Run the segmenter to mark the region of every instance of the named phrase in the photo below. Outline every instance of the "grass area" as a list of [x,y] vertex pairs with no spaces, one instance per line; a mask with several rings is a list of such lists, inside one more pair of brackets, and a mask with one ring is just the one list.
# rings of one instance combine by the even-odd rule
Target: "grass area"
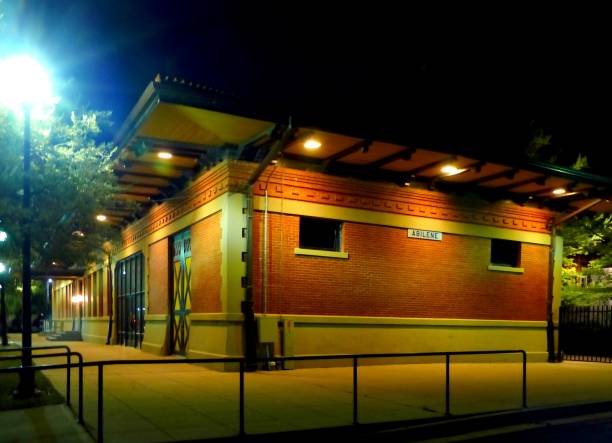
[[[0,411],[27,408],[46,405],[64,403],[65,401],[64,397],[58,393],[41,371],[36,371],[35,375],[37,394],[34,398],[28,399],[17,399],[12,396],[13,392],[18,384],[19,378],[18,373],[0,374]],[[5,368],[19,366],[20,360],[10,360],[8,361],[0,361],[0,368]],[[0,357],[6,357],[10,355],[20,355],[17,353],[0,353]]]

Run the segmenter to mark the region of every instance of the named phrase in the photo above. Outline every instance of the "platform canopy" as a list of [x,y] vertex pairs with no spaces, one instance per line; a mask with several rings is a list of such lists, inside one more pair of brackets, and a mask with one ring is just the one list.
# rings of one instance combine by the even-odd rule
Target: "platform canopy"
[[[119,131],[115,142],[121,147],[114,166],[120,186],[115,199],[116,205],[108,209],[109,220],[120,223],[134,219],[133,202],[144,206],[171,198],[198,172],[226,159],[237,159],[258,162],[280,159],[292,165],[330,174],[394,183],[403,186],[419,183],[444,192],[472,192],[489,199],[510,199],[521,204],[533,204],[549,208],[563,215],[586,210],[612,213],[612,178],[545,163],[515,158],[508,153],[496,151],[494,146],[486,153],[468,155],[452,147],[434,150],[410,144],[410,134],[405,135],[405,140],[389,140],[358,133],[348,134],[328,128],[299,126],[299,122],[292,122],[289,116],[281,116],[239,103],[237,99],[222,92],[174,78],[158,77],[149,85]],[[284,134],[285,143],[270,156],[270,149]],[[308,148],[307,141],[320,143],[317,149]]]

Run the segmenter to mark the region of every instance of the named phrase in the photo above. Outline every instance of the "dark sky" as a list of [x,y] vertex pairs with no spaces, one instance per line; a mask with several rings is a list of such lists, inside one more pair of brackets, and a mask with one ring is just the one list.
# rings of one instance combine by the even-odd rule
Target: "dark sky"
[[63,99],[95,108],[112,110],[118,126],[156,72],[181,77],[232,92],[243,99],[293,115],[300,122],[343,128],[360,133],[389,134],[422,146],[453,145],[477,150],[502,149],[510,156],[521,156],[526,144],[539,128],[550,134],[560,162],[570,164],[578,152],[586,153],[594,171],[608,175],[610,108],[610,32],[602,10],[537,10],[526,7],[454,6],[437,3],[425,8],[413,2],[345,2],[180,1],[0,0],[0,10],[4,15],[0,24],[0,50],[5,53],[22,47],[39,55],[53,72]]

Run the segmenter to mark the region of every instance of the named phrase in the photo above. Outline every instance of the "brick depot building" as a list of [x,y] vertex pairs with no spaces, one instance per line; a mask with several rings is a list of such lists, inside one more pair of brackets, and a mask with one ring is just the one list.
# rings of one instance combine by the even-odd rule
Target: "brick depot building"
[[[105,210],[108,222],[122,224],[122,245],[116,245],[111,259],[92,266],[81,279],[54,281],[52,307],[56,327],[71,330],[80,311],[71,296],[84,295],[81,326],[83,340],[123,344],[159,354],[183,354],[191,357],[246,356],[259,352],[285,356],[316,354],[415,352],[525,349],[531,360],[544,360],[556,350],[554,336],[559,303],[562,240],[554,233],[561,207],[569,216],[587,209],[609,211],[610,179],[540,163],[510,164],[499,158],[468,158],[457,152],[440,152],[368,138],[288,125],[287,120],[263,118],[197,86],[157,78],[146,90],[120,131],[118,140],[121,150],[115,167],[121,187],[114,206]],[[136,211],[124,202],[140,203]]]

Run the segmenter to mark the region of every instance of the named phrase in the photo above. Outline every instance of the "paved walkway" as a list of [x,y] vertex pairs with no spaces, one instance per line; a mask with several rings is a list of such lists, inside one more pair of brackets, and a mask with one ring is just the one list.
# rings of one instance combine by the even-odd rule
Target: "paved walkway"
[[[122,366],[106,367],[104,374],[104,397],[105,441],[110,442],[156,442],[230,436],[238,434],[238,373],[214,371],[199,365],[177,364],[173,365]],[[246,432],[250,434],[350,425],[352,420],[352,367],[246,373],[245,379]],[[361,366],[359,370],[359,421],[363,423],[442,417],[444,413],[444,364],[432,362],[408,365]],[[536,407],[612,400],[612,364],[565,362],[560,364],[532,363],[528,364],[528,406]],[[521,404],[521,363],[462,363],[451,366],[451,411],[454,415],[518,408]],[[82,353],[86,361],[114,359],[148,359],[156,357],[132,348],[73,342],[67,344],[74,350]],[[85,368],[84,414],[87,429],[94,437],[97,432],[97,368]],[[65,370],[53,370],[46,374],[60,392],[65,392]],[[72,387],[73,409],[77,403],[77,371],[73,370]],[[41,338],[34,337],[35,344],[46,345],[51,343]],[[6,419],[4,411],[0,416],[0,427]],[[38,364],[48,364],[50,359],[41,360]],[[37,420],[29,420],[32,428]],[[43,438],[38,441],[54,441]]]

